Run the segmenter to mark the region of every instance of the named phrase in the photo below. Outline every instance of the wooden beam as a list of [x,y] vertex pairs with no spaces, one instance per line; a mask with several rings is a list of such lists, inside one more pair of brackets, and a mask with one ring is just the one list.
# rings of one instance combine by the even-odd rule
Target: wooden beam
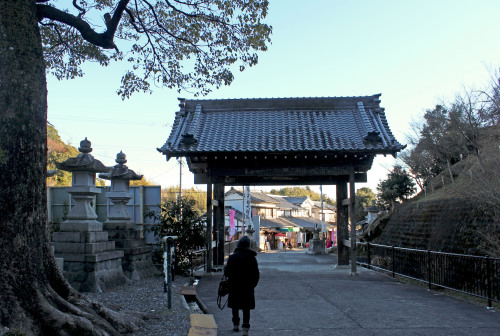
[[[257,176],[242,176],[212,176],[213,183],[223,183],[228,186],[239,186],[243,185],[262,186],[298,185],[335,185],[341,183],[345,183],[349,181],[349,176],[299,176],[279,177]],[[359,183],[367,183],[367,173],[357,173],[355,176],[355,181]],[[205,184],[208,177],[195,174],[195,184]]]
[[207,187],[207,200],[206,204],[207,208],[207,217],[206,222],[207,226],[206,239],[207,252],[206,259],[206,270],[209,274],[212,270],[213,260],[212,251],[212,247],[211,247],[213,239],[213,225],[212,218],[213,220],[212,213],[213,215],[212,202],[213,199],[212,184],[208,182]]
[[[349,250],[346,245],[343,244],[343,241],[349,238],[348,223],[348,209],[346,206],[342,206],[339,201],[337,204],[337,231],[338,253],[338,260],[337,262],[339,266],[345,266],[349,265]],[[343,182],[336,185],[336,199],[341,200],[345,199],[348,195],[347,190],[347,182]]]
[[350,200],[349,211],[351,227],[350,236],[351,246],[350,250],[351,268],[351,275],[357,275],[357,257],[356,238],[357,240],[356,231],[355,205],[355,181],[354,172],[351,172],[349,179],[349,192]]

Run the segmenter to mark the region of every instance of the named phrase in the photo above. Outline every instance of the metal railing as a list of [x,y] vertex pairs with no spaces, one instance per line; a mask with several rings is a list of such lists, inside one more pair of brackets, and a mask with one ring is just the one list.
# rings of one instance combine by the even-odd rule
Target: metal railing
[[[191,275],[193,275],[195,271],[203,269],[205,271],[207,270],[206,263],[206,258],[207,252],[205,247],[201,249],[194,250],[189,254],[189,259],[191,267]],[[224,245],[224,256],[226,257],[233,253],[237,245],[237,240],[232,242],[226,242]],[[214,251],[216,248],[215,246],[212,250],[212,255],[214,255]]]
[[492,301],[500,302],[500,258],[496,258],[440,252],[398,247],[386,245],[357,242],[357,264],[372,269],[388,272],[394,277],[396,275],[427,283],[429,290],[434,286],[482,298],[488,301],[488,307],[492,307]]

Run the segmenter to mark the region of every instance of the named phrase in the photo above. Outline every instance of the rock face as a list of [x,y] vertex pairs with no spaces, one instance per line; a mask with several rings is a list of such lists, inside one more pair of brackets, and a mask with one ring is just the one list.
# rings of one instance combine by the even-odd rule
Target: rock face
[[480,233],[494,226],[498,227],[500,220],[494,216],[493,212],[466,199],[446,199],[437,201],[422,201],[398,206],[388,220],[379,222],[377,228],[372,232],[373,242],[382,244],[413,248],[456,253],[475,254],[483,254],[484,240],[480,237]]

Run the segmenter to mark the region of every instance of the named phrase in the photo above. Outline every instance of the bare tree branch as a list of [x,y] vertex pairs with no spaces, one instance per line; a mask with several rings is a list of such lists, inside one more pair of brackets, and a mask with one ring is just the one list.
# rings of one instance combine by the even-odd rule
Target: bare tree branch
[[80,12],[78,16],[78,18],[81,18],[86,12],[86,10],[78,5],[77,2],[77,0],[73,0],[73,6]]

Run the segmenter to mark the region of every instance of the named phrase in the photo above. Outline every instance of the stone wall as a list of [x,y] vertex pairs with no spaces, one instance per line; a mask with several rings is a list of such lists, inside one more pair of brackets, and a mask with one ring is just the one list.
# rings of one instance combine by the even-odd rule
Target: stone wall
[[484,241],[477,232],[493,224],[499,227],[499,219],[494,217],[493,213],[486,208],[481,208],[468,199],[447,199],[435,201],[423,201],[399,205],[388,219],[382,221],[378,220],[378,227],[372,231],[372,241],[376,243],[413,248],[447,252],[471,254],[483,254],[480,246]]

